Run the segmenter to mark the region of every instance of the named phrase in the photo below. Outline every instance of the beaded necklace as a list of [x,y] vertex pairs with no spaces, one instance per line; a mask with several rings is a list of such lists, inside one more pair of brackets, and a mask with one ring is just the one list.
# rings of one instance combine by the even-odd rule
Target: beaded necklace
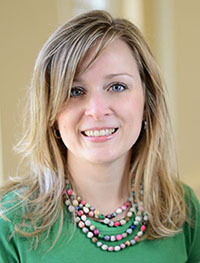
[[[135,194],[133,190],[128,200],[121,207],[117,208],[113,213],[105,215],[100,213],[100,212],[84,200],[73,191],[71,185],[67,179],[66,188],[63,192],[63,196],[65,204],[68,208],[69,212],[74,213],[75,217],[75,221],[84,234],[98,247],[102,249],[110,252],[114,251],[116,252],[136,244],[143,235],[145,231],[147,226],[148,218],[147,214],[144,210],[142,201],[138,206],[135,200]],[[97,221],[101,224],[111,227],[119,228],[119,233],[116,235],[110,235],[102,233],[94,224],[92,221]],[[119,220],[115,219],[123,212],[127,212],[126,213],[125,217]],[[135,236],[127,240],[127,237],[131,235],[134,231],[137,232]],[[127,227],[125,231],[121,231],[120,227],[127,224]],[[144,194],[143,193],[142,186],[140,190],[140,195]]]

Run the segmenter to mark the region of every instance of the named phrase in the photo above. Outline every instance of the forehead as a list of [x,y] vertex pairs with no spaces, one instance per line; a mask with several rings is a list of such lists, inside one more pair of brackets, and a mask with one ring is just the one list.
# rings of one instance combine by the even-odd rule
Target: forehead
[[107,45],[104,49],[100,49],[100,53],[98,55],[99,48],[98,43],[88,51],[87,55],[85,57],[79,67],[79,74],[76,75],[75,79],[79,79],[80,77],[84,76],[90,72],[98,74],[98,75],[105,72],[105,73],[112,74],[116,74],[124,72],[135,74],[139,72],[138,71],[137,63],[134,57],[133,52],[129,46],[123,41],[121,39],[117,39]]

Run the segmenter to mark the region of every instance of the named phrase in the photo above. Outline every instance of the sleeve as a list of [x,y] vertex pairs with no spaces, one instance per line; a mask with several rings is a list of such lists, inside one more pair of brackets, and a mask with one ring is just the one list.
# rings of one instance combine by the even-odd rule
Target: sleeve
[[0,218],[0,258],[0,263],[16,263],[20,262],[20,260],[18,254],[17,249],[14,242],[13,238],[11,238],[11,235],[13,231],[12,229],[12,225],[9,221],[3,220],[5,219]]
[[200,204],[197,198],[193,192],[188,186],[186,189],[186,204],[187,208],[188,222],[184,224],[184,228],[186,245],[187,249],[188,257],[188,263],[199,263],[200,261]]
[[19,253],[16,242],[15,238],[13,237],[14,233],[14,228],[13,226],[17,221],[18,216],[19,218],[20,212],[16,204],[18,204],[14,201],[16,196],[14,192],[12,192],[5,195],[1,201],[0,218],[0,263],[16,263],[21,262],[20,260]]

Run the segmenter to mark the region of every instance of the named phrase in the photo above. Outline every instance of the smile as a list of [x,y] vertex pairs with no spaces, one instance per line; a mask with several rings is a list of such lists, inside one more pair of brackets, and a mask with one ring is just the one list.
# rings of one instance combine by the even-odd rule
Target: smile
[[117,128],[112,128],[110,129],[91,130],[87,130],[82,132],[82,134],[88,137],[99,137],[108,136],[114,133],[119,129]]

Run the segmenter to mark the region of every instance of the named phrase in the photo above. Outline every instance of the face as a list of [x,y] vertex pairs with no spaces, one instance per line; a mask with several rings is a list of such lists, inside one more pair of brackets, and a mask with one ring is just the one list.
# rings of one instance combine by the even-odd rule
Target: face
[[[109,45],[88,69],[81,74],[74,80],[70,98],[66,107],[58,114],[57,121],[59,130],[63,141],[68,150],[68,158],[73,157],[77,158],[82,161],[98,164],[112,162],[127,157],[130,150],[136,141],[140,133],[143,118],[144,100],[143,89],[136,62],[127,44],[121,40],[116,40]],[[93,49],[89,53],[82,66],[84,68],[90,60]]]

